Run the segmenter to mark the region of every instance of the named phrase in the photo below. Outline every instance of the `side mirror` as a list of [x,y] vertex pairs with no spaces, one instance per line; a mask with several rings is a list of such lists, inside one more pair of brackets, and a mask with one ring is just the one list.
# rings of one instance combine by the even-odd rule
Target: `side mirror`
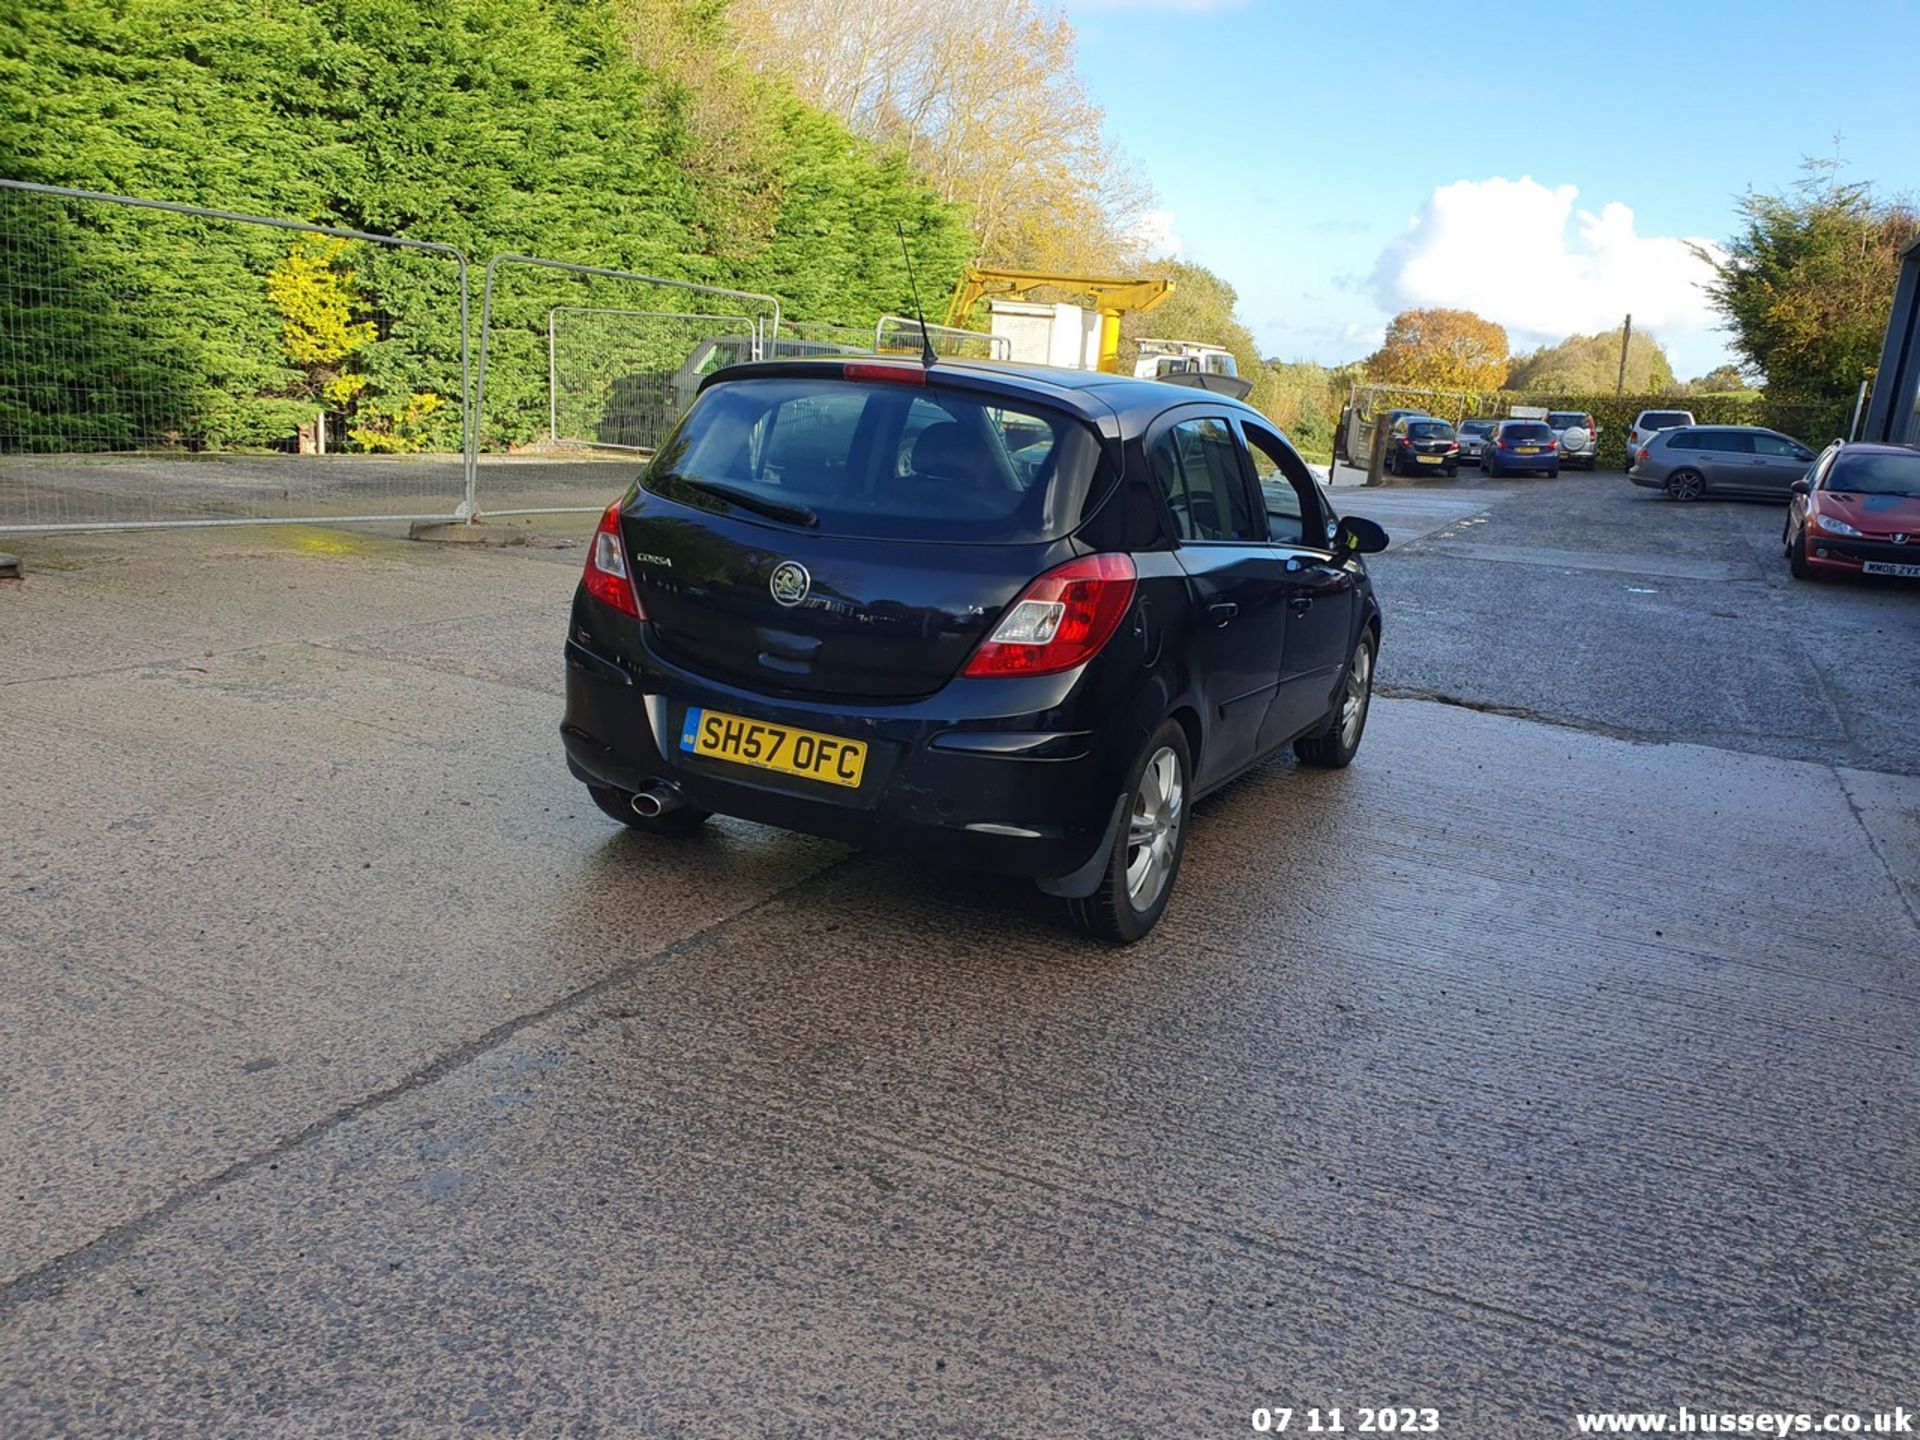
[[1389,543],[1388,533],[1378,524],[1362,517],[1347,516],[1339,520],[1332,538],[1332,548],[1336,555],[1377,553],[1385,550]]
[[1811,492],[1811,487],[1808,481],[1803,478],[1792,482],[1789,488],[1791,493],[1798,496],[1808,496]]

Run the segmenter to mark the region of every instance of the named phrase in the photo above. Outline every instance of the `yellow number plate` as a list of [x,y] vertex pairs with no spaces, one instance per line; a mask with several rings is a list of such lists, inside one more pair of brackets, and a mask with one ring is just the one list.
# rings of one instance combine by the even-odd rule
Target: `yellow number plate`
[[1539,453],[1539,447],[1533,446],[1520,446],[1516,448],[1517,453],[1530,455]]
[[1417,457],[1418,463],[1427,464],[1441,464],[1443,457],[1431,455],[1423,455]]
[[696,708],[688,710],[678,747],[684,752],[851,788],[861,785],[867,751],[867,742],[757,721],[721,712]]

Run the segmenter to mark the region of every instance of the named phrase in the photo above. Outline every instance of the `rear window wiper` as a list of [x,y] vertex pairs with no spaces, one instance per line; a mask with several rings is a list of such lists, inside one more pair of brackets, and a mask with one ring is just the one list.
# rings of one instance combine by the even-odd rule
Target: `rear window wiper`
[[675,475],[674,479],[689,487],[724,500],[731,504],[769,517],[809,528],[818,528],[819,516],[806,505],[761,496],[750,491],[720,482]]

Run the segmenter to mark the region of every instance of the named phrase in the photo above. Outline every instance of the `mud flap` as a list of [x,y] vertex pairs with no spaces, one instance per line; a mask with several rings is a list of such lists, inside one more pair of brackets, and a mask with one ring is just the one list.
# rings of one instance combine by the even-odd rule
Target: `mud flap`
[[1124,793],[1116,797],[1110,821],[1094,854],[1083,866],[1065,876],[1040,878],[1035,882],[1042,892],[1062,898],[1075,899],[1089,897],[1098,889],[1110,860],[1120,824],[1123,820],[1128,796]]

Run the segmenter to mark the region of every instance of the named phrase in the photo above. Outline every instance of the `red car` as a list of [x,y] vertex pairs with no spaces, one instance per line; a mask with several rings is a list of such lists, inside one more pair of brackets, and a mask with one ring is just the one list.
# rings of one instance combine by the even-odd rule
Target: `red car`
[[1817,458],[1807,477],[1794,483],[1782,542],[1795,578],[1869,574],[1920,579],[1920,446],[1837,442]]

